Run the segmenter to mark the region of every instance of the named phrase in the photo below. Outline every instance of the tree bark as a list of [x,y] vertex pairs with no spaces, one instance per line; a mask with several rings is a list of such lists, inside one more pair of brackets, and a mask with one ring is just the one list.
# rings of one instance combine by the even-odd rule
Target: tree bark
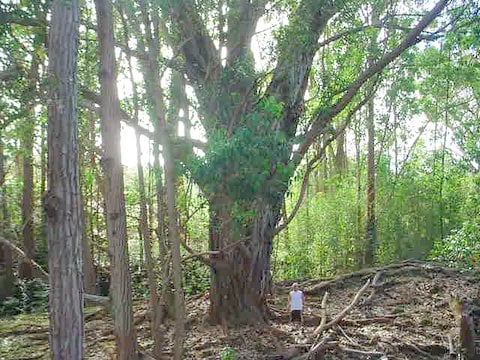
[[337,138],[336,144],[336,148],[335,161],[337,172],[341,175],[342,175],[346,172],[347,168],[347,157],[345,149],[345,139],[346,135],[344,130],[343,132],[341,132]]
[[[33,54],[30,69],[28,76],[28,87],[26,94],[30,100],[27,102],[26,109],[27,118],[25,122],[24,131],[22,139],[23,154],[23,186],[22,209],[22,219],[23,225],[22,232],[24,249],[29,258],[35,259],[35,247],[33,209],[34,198],[33,194],[34,186],[33,157],[34,131],[35,118],[34,109],[34,104],[33,99],[35,95],[38,78],[39,59],[37,55]],[[19,268],[19,273],[20,277],[29,279],[33,278],[33,269],[30,263],[22,261]]]
[[56,0],[53,5],[49,41],[49,74],[50,78],[48,116],[48,189],[45,201],[48,225],[49,265],[49,275],[50,347],[53,359],[82,359],[84,330],[83,319],[82,239],[81,205],[79,175],[76,99],[76,65],[78,42],[79,9],[77,0],[72,0],[67,3],[61,0]]
[[[366,243],[364,257],[364,265],[370,267],[374,264],[377,241],[377,229],[375,209],[376,193],[376,169],[375,146],[375,97],[372,96],[367,105],[367,132],[368,136],[367,153],[367,208],[366,231]],[[377,31],[370,41],[370,49],[371,53],[367,61],[369,67],[373,66],[374,62],[374,51],[379,48],[376,43],[377,41]],[[371,16],[371,23],[373,24],[378,22],[379,15],[377,10],[373,8]],[[368,91],[374,91],[373,86]]]
[[[153,353],[157,358],[162,356],[162,333],[161,326],[162,320],[159,303],[159,295],[157,289],[154,260],[152,254],[152,239],[150,230],[149,221],[144,173],[142,162],[141,139],[138,130],[135,134],[136,144],[136,154],[138,183],[139,201],[139,231],[141,239],[143,239],[143,245],[149,292],[149,298],[151,315],[150,324],[151,332],[154,342]],[[139,122],[139,101],[137,89],[134,79],[133,68],[130,53],[126,54],[133,93],[134,120],[137,125]],[[125,40],[128,49],[129,33],[122,9],[121,16]],[[143,260],[143,254],[141,254],[141,260]]]
[[84,199],[82,194],[80,192],[81,209],[79,214],[82,224],[83,233],[82,234],[82,247],[83,265],[84,285],[84,289],[86,293],[91,294],[96,294],[96,276],[94,263],[93,256],[91,249],[90,243],[86,229],[85,208],[85,204]]
[[[7,246],[0,243],[0,300],[13,295],[14,287],[13,259],[11,249]],[[5,167],[5,163],[4,144],[0,133],[0,227],[5,231],[9,231],[10,226],[9,211],[8,213],[6,194],[4,185],[6,180]]]
[[209,258],[212,264],[211,271],[210,306],[210,321],[215,324],[244,324],[262,322],[266,321],[269,317],[266,300],[271,288],[270,263],[270,256],[272,252],[273,234],[281,215],[282,202],[273,205],[267,204],[259,205],[256,209],[257,215],[245,227],[245,231],[239,234],[233,216],[232,207],[226,198],[217,196],[212,202],[210,212],[211,221],[210,228],[210,250],[219,251],[219,255]]
[[375,204],[376,191],[375,182],[376,173],[375,166],[375,137],[374,114],[374,99],[372,98],[368,104],[367,124],[368,140],[367,169],[367,209],[366,232],[366,243],[364,259],[364,265],[368,267],[372,266],[374,262],[376,244],[377,240],[376,227]]
[[140,135],[136,132],[137,165],[138,182],[140,215],[139,225],[143,241],[147,279],[150,296],[149,296],[151,311],[151,331],[154,342],[153,354],[159,357],[161,356],[162,342],[161,322],[162,322],[159,305],[159,295],[157,289],[156,277],[154,269],[155,266],[152,254],[152,244],[148,218],[147,205],[143,167],[141,161],[141,156]]
[[[0,299],[3,299],[12,295],[13,293],[14,278],[13,267],[13,259],[11,249],[7,246],[0,243]],[[4,144],[0,133],[0,226],[4,232],[10,230],[10,219],[7,204],[6,194],[4,185],[6,180]]]
[[103,166],[106,177],[105,182],[105,197],[107,217],[107,235],[109,243],[109,252],[111,264],[111,280],[110,291],[118,356],[120,360],[128,360],[137,359],[137,343],[133,320],[132,296],[128,249],[124,192],[123,173],[121,162],[120,139],[120,124],[119,103],[117,91],[112,4],[107,0],[96,0],[97,20],[97,28],[101,68],[100,76],[101,90],[101,125],[103,156]]

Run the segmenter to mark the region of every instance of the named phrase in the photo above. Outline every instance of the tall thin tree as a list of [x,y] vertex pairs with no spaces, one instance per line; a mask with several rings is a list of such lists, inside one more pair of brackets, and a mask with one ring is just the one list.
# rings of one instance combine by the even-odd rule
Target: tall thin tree
[[48,224],[50,302],[50,343],[53,359],[82,359],[84,330],[83,315],[82,241],[81,201],[80,196],[77,127],[76,78],[76,68],[78,41],[79,9],[77,0],[57,0],[53,3],[49,43],[49,68],[48,145],[48,190],[44,200]]
[[101,93],[101,127],[103,154],[103,163],[105,175],[105,198],[107,218],[107,233],[111,265],[111,280],[110,291],[114,321],[117,351],[120,360],[132,360],[137,358],[137,346],[133,318],[131,278],[129,266],[123,172],[121,161],[119,103],[116,80],[117,80],[114,42],[114,34],[112,8],[112,3],[107,0],[96,0],[97,22],[97,28],[101,69],[100,73]]

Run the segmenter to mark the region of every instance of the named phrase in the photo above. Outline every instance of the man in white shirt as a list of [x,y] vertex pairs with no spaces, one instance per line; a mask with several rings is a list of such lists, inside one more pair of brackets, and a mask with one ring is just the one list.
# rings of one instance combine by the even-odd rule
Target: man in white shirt
[[292,291],[290,291],[288,299],[288,309],[290,312],[290,318],[291,322],[299,322],[303,323],[303,318],[302,314],[305,301],[305,297],[303,292],[299,288],[298,283],[294,283],[292,286]]

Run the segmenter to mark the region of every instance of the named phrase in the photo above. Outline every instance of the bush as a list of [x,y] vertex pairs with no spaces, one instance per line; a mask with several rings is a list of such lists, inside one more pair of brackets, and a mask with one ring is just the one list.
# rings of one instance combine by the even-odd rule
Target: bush
[[14,296],[6,298],[0,302],[0,316],[11,316],[24,313],[43,312],[48,310],[48,285],[42,281],[37,279],[25,280],[21,279],[16,282]]
[[225,347],[222,351],[220,358],[222,360],[235,360],[238,358],[234,349],[230,347]]
[[432,260],[443,262],[451,266],[459,267],[469,269],[479,266],[478,261],[480,261],[480,223],[474,220],[469,220],[465,222],[461,228],[452,232],[453,233],[442,241],[437,241],[434,245],[431,255]]
[[189,295],[194,295],[203,292],[210,287],[210,272],[208,267],[204,264],[197,261],[189,261],[184,264],[183,273],[184,277],[183,282],[185,293]]

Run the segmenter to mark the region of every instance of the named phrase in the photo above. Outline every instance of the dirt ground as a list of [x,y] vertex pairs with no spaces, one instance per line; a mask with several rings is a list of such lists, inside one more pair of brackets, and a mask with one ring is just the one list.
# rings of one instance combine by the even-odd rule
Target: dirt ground
[[[322,333],[318,339],[312,338],[312,333],[321,320],[321,301],[326,290],[329,294],[326,311],[327,323],[349,305],[359,290],[368,279],[373,279],[379,269],[370,269],[346,275],[336,279],[308,280],[299,283],[307,295],[304,325],[289,324],[286,309],[286,298],[291,282],[287,281],[277,284],[269,306],[276,317],[270,324],[231,329],[209,325],[205,319],[208,307],[207,296],[197,296],[187,300],[187,333],[185,359],[222,359],[253,359],[308,359],[303,354],[318,342],[322,341],[322,351],[317,353],[317,359],[451,359],[457,357],[449,353],[456,350],[459,332],[450,304],[452,295],[473,300],[480,299],[479,273],[466,273],[432,264],[416,262],[403,262],[383,269],[379,286],[369,287],[349,313],[336,325]],[[37,359],[48,359],[48,318],[46,314],[35,314],[0,320],[0,360]],[[114,340],[111,320],[103,308],[87,308],[86,313],[86,359],[114,359]],[[141,348],[148,354],[153,344],[150,337],[146,302],[136,304],[135,320]],[[171,358],[172,324],[167,323],[163,330],[165,334],[165,358]],[[235,357],[226,357],[230,353]]]

